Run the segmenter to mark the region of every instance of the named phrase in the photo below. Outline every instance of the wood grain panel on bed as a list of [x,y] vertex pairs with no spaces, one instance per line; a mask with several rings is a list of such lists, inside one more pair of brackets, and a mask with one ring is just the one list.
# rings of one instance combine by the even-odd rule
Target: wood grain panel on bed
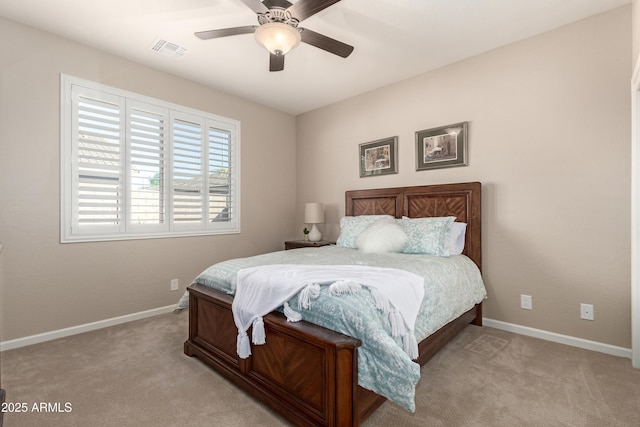
[[352,405],[356,391],[357,377],[357,349],[361,341],[307,322],[289,323],[281,313],[273,312],[263,318],[268,344],[252,347],[252,355],[246,359],[239,359],[236,353],[237,328],[234,323],[231,309],[232,299],[229,295],[202,285],[196,284],[190,286],[190,327],[189,338],[184,345],[185,354],[198,357],[233,382],[268,404],[299,426],[355,426]]
[[402,208],[402,197],[398,194],[382,194],[373,198],[364,194],[351,194],[351,204],[348,210],[348,216],[373,215],[381,215],[386,214],[395,216],[398,211]]

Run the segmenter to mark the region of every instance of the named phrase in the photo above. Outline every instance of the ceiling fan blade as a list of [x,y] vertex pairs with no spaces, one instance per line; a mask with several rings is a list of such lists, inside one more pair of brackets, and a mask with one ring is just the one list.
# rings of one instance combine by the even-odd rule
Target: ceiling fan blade
[[284,55],[280,55],[270,54],[270,67],[269,71],[273,72],[276,71],[282,71],[284,68]]
[[317,13],[336,3],[341,0],[300,0],[286,10],[291,13],[292,16],[300,21],[304,20]]
[[301,41],[344,58],[348,57],[354,49],[354,47],[341,42],[308,29],[301,29]]
[[254,33],[258,26],[245,26],[241,27],[237,27],[204,31],[194,33],[197,37],[203,40],[230,36],[243,34]]
[[259,0],[241,0],[242,2],[250,8],[256,13],[260,14],[261,13],[265,13],[269,11],[268,7],[267,7]]
[[292,6],[292,3],[287,0],[264,0],[263,5],[269,9],[278,8],[287,9]]

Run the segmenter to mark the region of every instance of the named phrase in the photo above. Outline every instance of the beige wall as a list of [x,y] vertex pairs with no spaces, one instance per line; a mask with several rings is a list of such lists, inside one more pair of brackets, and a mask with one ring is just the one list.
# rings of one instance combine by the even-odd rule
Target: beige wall
[[632,24],[633,38],[632,46],[633,52],[633,64],[637,63],[640,56],[640,0],[633,0],[632,5],[632,18],[633,26]]
[[[344,190],[471,181],[483,182],[483,267],[489,298],[485,305],[485,317],[628,348],[630,344],[630,136],[631,6],[627,6],[375,91],[297,117],[298,223],[302,223],[301,204],[306,201],[326,202],[328,218],[323,230],[328,237],[337,238],[339,218],[344,210]],[[415,172],[414,131],[468,120],[469,124],[469,167]],[[395,135],[399,136],[399,173],[391,176],[358,178],[358,144]],[[579,320],[579,303],[594,303],[595,321]],[[533,295],[533,311],[519,309],[519,294]]]
[[[295,237],[295,117],[120,58],[0,18],[0,39],[7,41],[0,46],[0,239],[4,246],[0,259],[0,342],[169,305],[176,302],[184,289],[199,272],[214,262],[237,256],[245,256],[283,248],[284,239]],[[239,120],[242,127],[242,188],[242,233],[234,235],[92,243],[59,244],[59,170],[60,72]],[[180,280],[181,292],[169,292],[169,283],[174,277]]]

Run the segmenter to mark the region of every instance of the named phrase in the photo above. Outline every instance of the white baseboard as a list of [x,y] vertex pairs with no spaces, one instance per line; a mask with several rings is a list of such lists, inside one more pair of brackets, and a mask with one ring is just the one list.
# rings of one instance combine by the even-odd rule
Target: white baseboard
[[163,314],[171,312],[175,309],[175,305],[162,307],[99,321],[71,327],[25,337],[7,341],[0,342],[0,352],[56,339],[99,329]]
[[611,345],[570,336],[555,333],[533,328],[486,318],[483,318],[483,325],[486,326],[519,334],[558,343],[620,357],[631,359],[632,353],[631,349]]

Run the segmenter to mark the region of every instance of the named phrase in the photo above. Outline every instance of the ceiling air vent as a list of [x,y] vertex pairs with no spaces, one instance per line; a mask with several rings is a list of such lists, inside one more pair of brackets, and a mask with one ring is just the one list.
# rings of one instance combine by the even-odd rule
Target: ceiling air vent
[[165,56],[172,58],[178,59],[184,56],[188,49],[175,44],[161,38],[158,38],[151,44],[150,49]]

